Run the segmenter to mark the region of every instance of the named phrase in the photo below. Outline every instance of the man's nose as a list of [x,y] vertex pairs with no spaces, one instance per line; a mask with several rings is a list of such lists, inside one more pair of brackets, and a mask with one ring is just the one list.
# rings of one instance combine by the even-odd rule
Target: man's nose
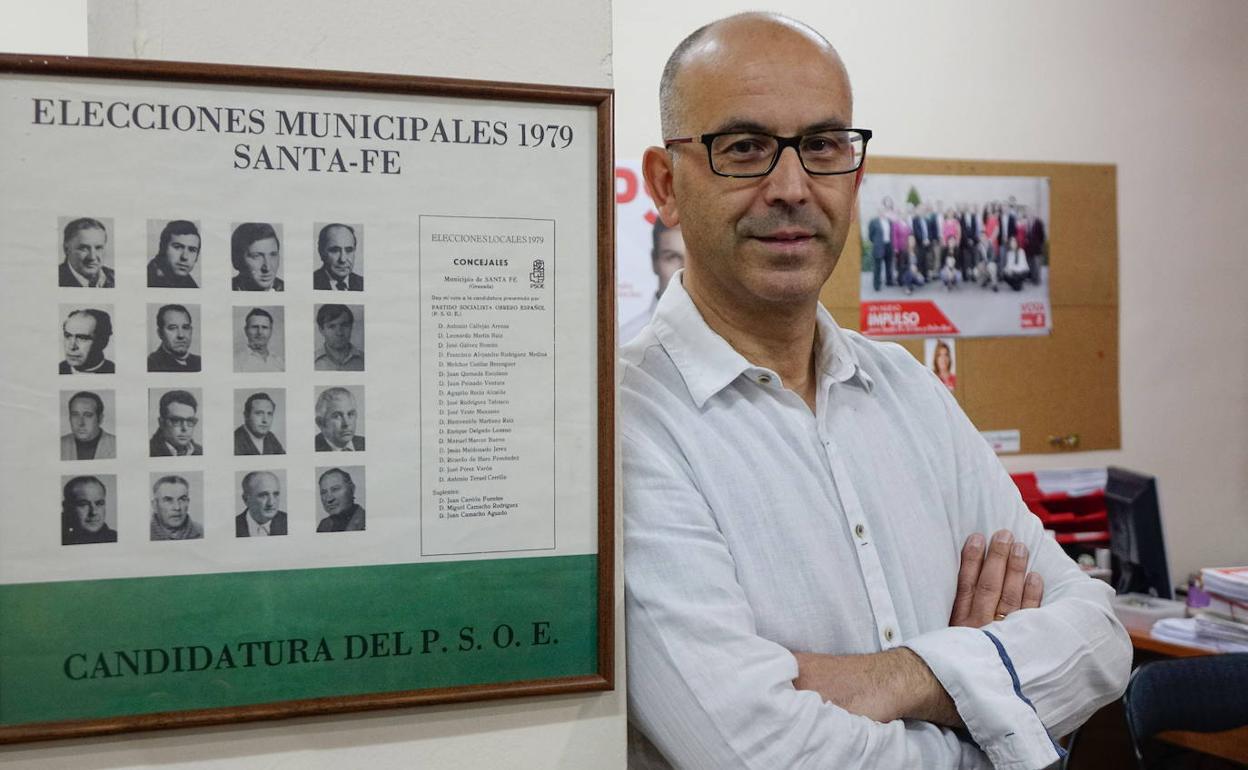
[[797,149],[792,147],[783,147],[780,152],[776,165],[765,179],[764,196],[767,204],[787,203],[791,205],[799,205],[806,202],[809,195],[810,177],[802,165]]

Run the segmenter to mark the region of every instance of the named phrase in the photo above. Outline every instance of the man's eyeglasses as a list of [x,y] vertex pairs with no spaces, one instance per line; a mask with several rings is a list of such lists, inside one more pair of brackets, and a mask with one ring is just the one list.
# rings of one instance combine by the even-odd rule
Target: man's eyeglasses
[[667,139],[663,145],[669,150],[673,145],[700,142],[706,146],[710,165],[715,174],[726,177],[745,178],[766,176],[774,169],[784,148],[793,146],[805,171],[812,175],[837,175],[856,172],[864,162],[866,146],[873,133],[867,129],[848,128],[825,130],[797,136],[783,137],[757,132],[728,132],[703,134],[699,136]]

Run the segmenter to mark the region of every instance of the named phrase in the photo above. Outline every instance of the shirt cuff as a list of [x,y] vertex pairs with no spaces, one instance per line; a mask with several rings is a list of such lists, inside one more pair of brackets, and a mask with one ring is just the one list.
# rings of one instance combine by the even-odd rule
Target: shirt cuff
[[1029,700],[1024,696],[1012,662],[1002,644],[989,631],[964,627],[952,627],[921,635],[903,644],[922,658],[949,695],[973,740],[984,752],[997,770],[1037,770],[1047,767],[1061,757],[1060,748],[1054,743]]

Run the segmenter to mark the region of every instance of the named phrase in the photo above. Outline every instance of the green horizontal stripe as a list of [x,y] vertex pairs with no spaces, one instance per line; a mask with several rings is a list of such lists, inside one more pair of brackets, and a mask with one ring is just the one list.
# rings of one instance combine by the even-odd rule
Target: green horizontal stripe
[[344,695],[367,694],[592,674],[596,672],[597,557],[575,556],[48,583],[0,586],[0,725],[134,715]]

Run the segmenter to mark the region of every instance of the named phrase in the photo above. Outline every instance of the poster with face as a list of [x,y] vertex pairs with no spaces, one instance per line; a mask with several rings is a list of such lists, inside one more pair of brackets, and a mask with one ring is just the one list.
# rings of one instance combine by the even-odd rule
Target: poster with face
[[956,360],[954,351],[955,343],[954,338],[929,338],[924,341],[924,359],[926,365],[948,389],[952,393],[956,393]]
[[616,165],[617,243],[617,286],[618,344],[623,345],[631,341],[649,321],[660,297],[677,271],[685,266],[686,250],[680,226],[668,228],[659,217],[652,200],[646,192],[639,161],[620,161]]

